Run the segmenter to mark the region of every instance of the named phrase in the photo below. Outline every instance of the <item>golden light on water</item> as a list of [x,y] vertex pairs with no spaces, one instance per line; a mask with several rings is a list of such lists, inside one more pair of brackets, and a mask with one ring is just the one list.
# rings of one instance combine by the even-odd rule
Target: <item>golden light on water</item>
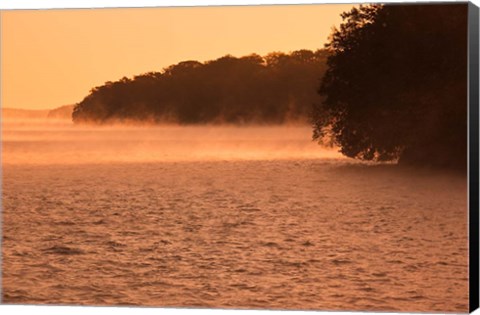
[[121,125],[107,126],[76,126],[68,120],[7,120],[2,123],[3,164],[71,164],[125,162],[153,162],[247,160],[317,159],[321,158],[344,159],[336,148],[323,148],[311,140],[311,128],[305,125],[289,126],[256,126],[242,127],[230,125],[183,126],[173,125],[151,126],[125,126]]

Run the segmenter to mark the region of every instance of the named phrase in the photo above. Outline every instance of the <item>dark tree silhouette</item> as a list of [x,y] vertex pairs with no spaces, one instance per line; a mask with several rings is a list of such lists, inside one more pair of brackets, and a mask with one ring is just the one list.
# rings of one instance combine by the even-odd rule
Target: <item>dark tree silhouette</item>
[[324,102],[316,104],[314,112],[314,140],[330,139],[341,148],[341,152],[347,156],[360,159],[377,161],[398,160],[400,164],[424,165],[465,168],[467,152],[467,4],[437,4],[433,5],[371,5],[353,9],[342,15],[344,23],[334,31],[326,48],[330,55],[327,62],[329,67],[324,77],[319,91],[325,98]]
[[313,104],[319,102],[322,98],[315,92],[326,69],[326,51],[317,51],[299,50],[289,54],[273,53],[263,57],[255,54],[239,58],[227,55],[221,58],[203,63],[196,61],[186,61],[167,67],[161,72],[153,72],[140,75],[132,79],[124,78],[116,82],[107,82],[102,86],[94,88],[87,97],[75,106],[73,114],[74,123],[106,123],[122,121],[147,122],[155,123],[170,122],[185,124],[220,123],[281,123],[294,120],[308,123]]

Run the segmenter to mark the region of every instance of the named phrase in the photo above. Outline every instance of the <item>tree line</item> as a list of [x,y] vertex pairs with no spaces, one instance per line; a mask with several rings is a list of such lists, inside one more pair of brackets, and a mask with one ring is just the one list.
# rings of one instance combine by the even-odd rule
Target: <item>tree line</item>
[[129,121],[151,122],[155,123],[170,122],[183,124],[228,123],[242,124],[247,123],[283,123],[289,121],[299,121],[308,122],[312,114],[313,104],[319,102],[321,98],[316,91],[326,67],[327,53],[323,50],[314,51],[301,50],[288,53],[272,53],[263,57],[255,54],[238,58],[229,55],[203,63],[196,61],[185,61],[168,67],[159,72],[152,72],[136,76],[132,79],[124,78],[115,82],[107,82],[103,85],[92,89],[87,97],[75,106],[72,117],[75,123],[81,122],[102,123]]

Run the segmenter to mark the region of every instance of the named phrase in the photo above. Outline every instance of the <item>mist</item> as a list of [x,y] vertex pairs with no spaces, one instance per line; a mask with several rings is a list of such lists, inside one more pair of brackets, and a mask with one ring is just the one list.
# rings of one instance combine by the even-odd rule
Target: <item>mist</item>
[[159,125],[117,124],[105,126],[75,125],[69,120],[35,119],[6,119],[2,125],[3,164],[71,164],[129,162],[161,162],[239,160],[317,159],[343,159],[337,148],[323,147],[311,140],[311,127],[305,124],[285,125],[253,125],[246,126],[224,125],[192,125],[188,126],[172,124]]

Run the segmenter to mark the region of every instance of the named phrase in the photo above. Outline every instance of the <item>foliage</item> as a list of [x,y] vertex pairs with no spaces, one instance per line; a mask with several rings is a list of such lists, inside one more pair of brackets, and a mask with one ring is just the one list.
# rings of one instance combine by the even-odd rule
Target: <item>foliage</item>
[[292,120],[309,121],[313,104],[321,99],[315,91],[326,68],[326,52],[321,50],[314,52],[307,50],[299,50],[289,54],[279,53],[272,53],[264,57],[253,55],[237,58],[228,55],[221,58],[203,63],[196,61],[186,61],[170,66],[159,72],[152,72],[136,76],[132,79],[124,78],[115,82],[107,82],[102,86],[94,88],[86,98],[75,106],[73,117],[74,122],[106,123],[121,121],[134,121],[158,123],[163,122],[174,122],[184,124],[213,123],[281,123]]
[[365,160],[385,161],[394,160],[407,164],[458,167],[466,167],[467,137],[467,4],[439,4],[433,5],[375,5],[361,6],[343,14],[344,21],[339,29],[335,29],[326,48],[330,55],[327,62],[328,67],[319,91],[325,98],[324,102],[316,104],[314,112],[314,139],[332,138],[333,143],[341,147],[341,152],[347,156]]

